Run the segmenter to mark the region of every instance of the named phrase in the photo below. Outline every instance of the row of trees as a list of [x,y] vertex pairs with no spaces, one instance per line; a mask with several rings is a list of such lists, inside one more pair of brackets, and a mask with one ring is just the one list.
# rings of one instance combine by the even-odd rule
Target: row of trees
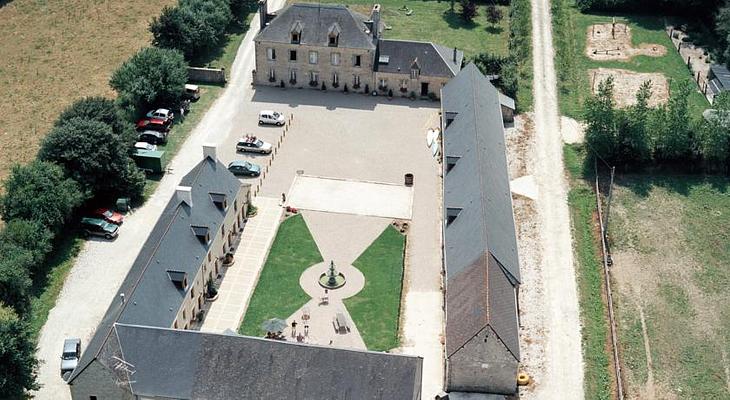
[[[468,22],[472,22],[475,17],[478,16],[478,6],[475,0],[460,0],[460,14],[463,19]],[[485,6],[485,8],[487,21],[496,26],[503,18],[503,11],[494,4],[489,4]],[[452,3],[452,12],[453,10],[453,1]]]
[[598,93],[586,101],[586,140],[591,149],[608,162],[623,168],[629,169],[652,165],[701,165],[710,170],[727,169],[730,165],[730,102],[727,95],[720,96],[715,103],[718,110],[714,117],[698,121],[693,119],[689,113],[688,103],[692,88],[690,82],[680,82],[667,104],[654,108],[649,107],[648,100],[652,97],[651,82],[645,82],[637,92],[635,104],[623,109],[617,108],[613,95],[614,87],[613,80],[609,78],[599,84]]
[[576,5],[583,11],[591,10],[596,11],[639,11],[655,13],[659,11],[673,15],[695,15],[700,17],[714,13],[723,2],[723,0],[576,0]]

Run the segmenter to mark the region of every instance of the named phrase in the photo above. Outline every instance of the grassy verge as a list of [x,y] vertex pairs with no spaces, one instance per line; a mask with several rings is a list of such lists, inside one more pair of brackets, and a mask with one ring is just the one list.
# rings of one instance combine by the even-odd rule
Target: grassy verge
[[262,336],[266,333],[259,326],[266,320],[272,318],[286,319],[310,299],[299,284],[299,279],[303,271],[312,265],[323,261],[316,244],[302,216],[297,214],[281,223],[265,264],[262,270],[239,331],[243,335]]
[[[456,1],[454,12],[450,10],[450,1],[384,0],[378,2],[382,7],[381,15],[382,20],[390,29],[386,29],[383,33],[384,37],[390,39],[401,39],[423,41],[428,41],[463,50],[467,57],[484,52],[488,52],[504,56],[508,53],[509,20],[507,7],[499,6],[502,10],[504,17],[498,24],[492,25],[487,21],[486,12],[483,6],[479,6],[479,15],[471,22],[464,21],[459,14],[460,5]],[[373,2],[366,0],[326,0],[321,3],[333,3],[350,5],[352,9],[369,17]],[[413,15],[407,16],[401,9],[404,5],[413,11]],[[304,0],[312,2],[315,0]]]
[[[584,101],[590,96],[590,83],[588,70],[598,68],[619,68],[643,73],[658,72],[664,74],[670,81],[670,91],[675,89],[677,84],[682,81],[692,81],[692,76],[681,57],[674,49],[670,40],[664,29],[664,20],[661,16],[583,14],[575,7],[574,0],[553,0],[552,7],[554,40],[556,59],[556,72],[558,76],[560,96],[559,103],[561,113],[573,118],[582,119]],[[660,44],[667,49],[667,54],[661,57],[635,56],[629,61],[593,61],[585,55],[587,29],[592,25],[611,23],[613,17],[620,23],[626,24],[630,27],[632,35],[632,44],[636,47],[642,43]],[[697,90],[690,95],[690,107],[692,115],[699,116],[708,105],[707,101]]]
[[362,272],[365,278],[365,286],[356,296],[343,300],[368,349],[376,351],[386,351],[399,346],[398,331],[398,325],[403,274],[403,254],[406,238],[390,225],[365,251],[353,264],[357,268]]
[[566,168],[569,172],[571,188],[568,197],[572,225],[577,274],[581,320],[582,324],[583,354],[585,366],[584,380],[585,399],[611,399],[611,375],[609,369],[609,356],[606,345],[608,339],[607,312],[602,296],[604,282],[598,244],[594,233],[595,225],[593,216],[595,209],[595,196],[584,172],[585,150],[580,146],[565,145],[564,156]]
[[532,50],[531,33],[531,5],[529,0],[512,0],[510,10],[509,54],[516,60],[518,71],[518,83],[516,105],[519,112],[529,111],[532,107],[533,103],[533,96],[532,92],[533,80]]
[[83,244],[83,240],[78,238],[75,234],[61,235],[62,238],[54,245],[54,251],[50,254],[46,264],[46,274],[41,279],[37,279],[32,289],[31,304],[29,319],[30,327],[33,334],[37,336],[47,319],[49,312],[55,305],[56,299],[63,287],[66,277],[74,265],[75,259]]

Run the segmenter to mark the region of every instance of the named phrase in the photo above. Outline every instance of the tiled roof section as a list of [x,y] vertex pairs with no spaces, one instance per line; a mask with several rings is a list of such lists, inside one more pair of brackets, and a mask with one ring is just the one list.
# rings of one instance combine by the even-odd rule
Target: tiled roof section
[[488,290],[489,324],[512,354],[516,360],[520,360],[518,322],[516,298],[516,290],[503,270],[495,258],[490,255],[488,265],[489,286]]
[[[190,228],[190,224],[207,224],[215,234],[225,214],[214,205],[209,196],[210,192],[227,193],[233,198],[237,196],[239,190],[244,190],[237,179],[219,162],[206,158],[197,165],[182,179],[181,185],[192,187],[193,208],[181,203],[174,195],[165,208],[112,301],[94,335],[84,350],[78,366],[73,373],[69,381],[74,379],[96,358],[110,334],[113,324],[118,321],[164,327],[169,327],[186,293],[178,289],[170,280],[167,269],[188,272],[188,276],[195,276],[207,252],[207,245],[202,244],[195,236]],[[121,294],[125,294],[125,302],[121,302]]]
[[444,173],[444,208],[463,208],[458,218],[445,228],[445,257],[447,277],[467,266],[483,253],[490,251],[516,282],[520,281],[519,265],[511,195],[509,183],[500,96],[497,90],[478,70],[474,64],[469,64],[442,89],[442,108],[445,118],[455,114],[454,120],[443,132],[444,157],[459,157],[458,162],[450,171]]
[[301,33],[300,44],[316,46],[328,46],[329,40],[329,34],[334,25],[340,32],[337,47],[376,50],[372,34],[367,32],[365,22],[368,18],[342,5],[303,3],[289,5],[277,13],[276,17],[263,29],[258,33],[254,40],[281,43],[291,43],[291,36],[292,28],[296,25],[301,26]]
[[351,399],[380,399],[407,400],[420,398],[422,359],[418,357],[308,345],[249,337],[116,324],[115,329],[125,361],[134,366],[133,394],[188,399]]
[[720,83],[721,89],[727,90],[730,89],[730,72],[726,66],[719,64],[712,64],[710,67],[712,73],[718,81]]
[[387,64],[376,63],[375,70],[379,72],[390,73],[399,73],[410,74],[412,64],[417,60],[421,70],[420,74],[426,76],[453,78],[460,70],[463,58],[463,51],[456,50],[456,61],[454,61],[454,49],[427,42],[383,39],[378,42],[378,53],[379,57],[387,56],[389,60]]

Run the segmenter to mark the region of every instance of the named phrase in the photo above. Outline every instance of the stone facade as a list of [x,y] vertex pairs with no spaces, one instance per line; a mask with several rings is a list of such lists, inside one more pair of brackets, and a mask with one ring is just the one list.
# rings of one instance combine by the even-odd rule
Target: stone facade
[[[327,90],[344,90],[345,84],[350,91],[364,90],[367,85],[371,90],[374,86],[372,67],[375,54],[370,50],[336,47],[329,47],[261,41],[257,41],[255,46],[256,60],[256,74],[254,80],[255,85],[272,86],[281,86],[283,81],[285,87],[308,88],[314,88],[321,89],[323,82]],[[309,85],[314,74],[316,78],[316,85]],[[296,60],[291,60],[291,52],[296,52]],[[360,66],[356,65],[356,56],[360,57]],[[312,51],[317,56],[309,56]],[[359,85],[356,83],[359,77]]]
[[[412,92],[417,97],[430,95],[438,99],[442,87],[451,79],[446,77],[423,76],[419,74],[401,74],[381,72],[375,72],[375,77],[376,87],[380,93],[384,95],[388,93],[388,90],[392,90],[394,96],[410,96]],[[384,90],[382,86],[384,82],[386,86]]]

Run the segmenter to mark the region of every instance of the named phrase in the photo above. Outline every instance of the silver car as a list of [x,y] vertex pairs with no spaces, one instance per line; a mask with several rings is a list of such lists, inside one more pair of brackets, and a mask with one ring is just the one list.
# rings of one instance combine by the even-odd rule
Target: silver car
[[69,338],[64,340],[63,349],[61,357],[61,374],[65,379],[65,374],[73,372],[77,365],[80,357],[80,352],[81,340],[78,338]]

